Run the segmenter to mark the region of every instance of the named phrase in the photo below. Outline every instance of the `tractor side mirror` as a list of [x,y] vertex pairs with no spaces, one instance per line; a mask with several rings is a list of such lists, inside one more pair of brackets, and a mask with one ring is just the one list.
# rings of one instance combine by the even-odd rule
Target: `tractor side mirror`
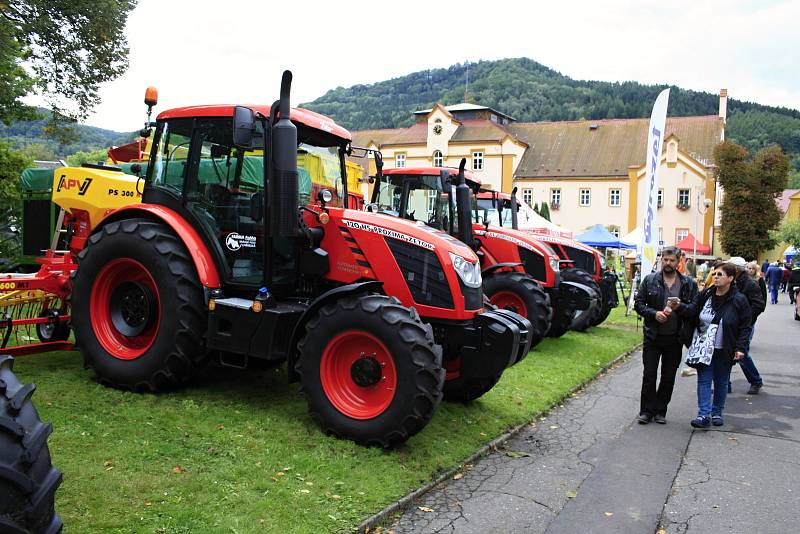
[[264,212],[264,193],[260,191],[253,194],[250,198],[250,217],[252,220],[257,222],[262,220]]
[[233,118],[233,144],[237,147],[247,149],[252,147],[255,128],[255,115],[252,109],[242,106],[236,106]]

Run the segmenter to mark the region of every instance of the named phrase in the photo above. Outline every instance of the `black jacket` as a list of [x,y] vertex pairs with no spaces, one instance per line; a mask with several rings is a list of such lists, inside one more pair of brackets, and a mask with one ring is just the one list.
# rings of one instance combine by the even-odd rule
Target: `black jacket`
[[791,271],[788,283],[789,284],[793,286],[797,286],[800,285],[800,267],[796,267],[791,270]]
[[[646,276],[640,285],[635,297],[634,308],[637,313],[644,318],[644,339],[652,341],[656,338],[659,324],[655,318],[657,312],[663,311],[665,304],[665,298],[666,290],[664,284],[662,272],[660,271]],[[677,274],[680,278],[681,286],[679,295],[682,303],[690,303],[698,293],[696,282],[690,278],[678,272]],[[691,342],[691,329],[684,328],[683,321],[679,321],[680,342],[688,346]]]
[[738,289],[747,299],[751,309],[752,317],[752,324],[754,325],[758,317],[766,309],[766,300],[762,293],[758,283],[753,280],[747,273],[741,273],[735,281],[735,284]]
[[[723,331],[723,354],[728,358],[729,364],[733,365],[735,352],[738,351],[746,354],[749,350],[749,340],[752,327],[751,309],[747,298],[733,284],[723,303],[717,311],[711,324],[721,324]],[[681,304],[676,311],[688,321],[692,321],[697,324],[698,317],[706,302],[717,289],[711,286],[697,295],[690,304]]]

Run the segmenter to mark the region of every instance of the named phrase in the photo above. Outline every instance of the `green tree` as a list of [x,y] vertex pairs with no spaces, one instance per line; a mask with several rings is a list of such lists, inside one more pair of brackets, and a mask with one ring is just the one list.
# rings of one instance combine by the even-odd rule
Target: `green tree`
[[790,165],[788,156],[778,146],[772,146],[759,150],[752,159],[747,149],[731,141],[726,141],[717,145],[714,151],[714,157],[717,164],[717,179],[724,189],[724,199],[721,206],[721,242],[723,250],[732,256],[741,256],[747,258],[756,258],[761,251],[769,249],[775,245],[775,241],[769,233],[779,225],[781,214],[775,201],[786,186]]
[[541,204],[540,213],[541,216],[547,220],[550,221],[550,213],[548,203],[543,201]]
[[67,157],[67,164],[72,167],[77,167],[85,163],[93,163],[104,162],[108,157],[108,150],[103,148],[89,151],[80,151]]
[[61,118],[76,120],[84,117],[99,101],[98,91],[100,84],[115,79],[127,69],[128,46],[123,33],[128,14],[136,5],[136,0],[1,0],[0,5],[0,119],[8,124],[12,120],[31,117],[32,110],[21,102],[21,98],[32,93],[42,94],[53,111],[53,125]]
[[14,257],[18,254],[19,243],[16,234],[11,227],[18,227],[20,218],[20,205],[21,201],[19,185],[19,174],[32,163],[32,159],[21,153],[11,150],[5,142],[0,141],[0,256],[7,258]]
[[792,221],[784,220],[778,229],[772,232],[772,238],[779,243],[786,243],[800,250],[800,219]]
[[533,204],[533,209],[535,213],[540,214],[541,214],[539,205],[535,202]]

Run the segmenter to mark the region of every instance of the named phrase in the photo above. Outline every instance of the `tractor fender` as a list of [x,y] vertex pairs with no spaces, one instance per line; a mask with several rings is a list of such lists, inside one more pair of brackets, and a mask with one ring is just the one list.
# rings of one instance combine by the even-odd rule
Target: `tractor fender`
[[176,212],[164,206],[152,204],[137,204],[133,206],[124,207],[111,211],[100,221],[92,233],[96,232],[109,223],[134,218],[142,218],[164,223],[174,231],[186,247],[190,254],[198,274],[199,280],[204,287],[214,289],[221,287],[220,276],[209,251],[199,234],[187,221]]
[[482,276],[486,276],[492,274],[493,272],[502,268],[511,268],[524,265],[519,262],[504,262],[502,263],[498,263],[486,268],[482,270]]
[[294,369],[297,356],[297,352],[296,347],[305,329],[306,324],[321,307],[329,302],[344,297],[342,296],[371,292],[382,292],[383,282],[377,281],[365,281],[337,287],[324,293],[311,302],[307,309],[302,314],[296,324],[292,332],[289,342],[288,368],[290,383],[299,379]]

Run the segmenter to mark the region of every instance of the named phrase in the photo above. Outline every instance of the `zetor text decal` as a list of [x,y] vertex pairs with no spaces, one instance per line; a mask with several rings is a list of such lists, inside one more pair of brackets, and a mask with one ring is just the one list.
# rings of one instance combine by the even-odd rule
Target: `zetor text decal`
[[430,250],[434,250],[434,245],[425,241],[419,239],[396,231],[364,223],[344,219],[343,221],[348,228],[357,229],[382,235],[404,241]]
[[533,246],[517,238],[503,234],[498,233],[489,231],[488,232],[476,231],[475,233],[479,235],[484,235],[491,238],[496,238],[508,241],[513,243],[523,248],[533,251],[535,250]]

